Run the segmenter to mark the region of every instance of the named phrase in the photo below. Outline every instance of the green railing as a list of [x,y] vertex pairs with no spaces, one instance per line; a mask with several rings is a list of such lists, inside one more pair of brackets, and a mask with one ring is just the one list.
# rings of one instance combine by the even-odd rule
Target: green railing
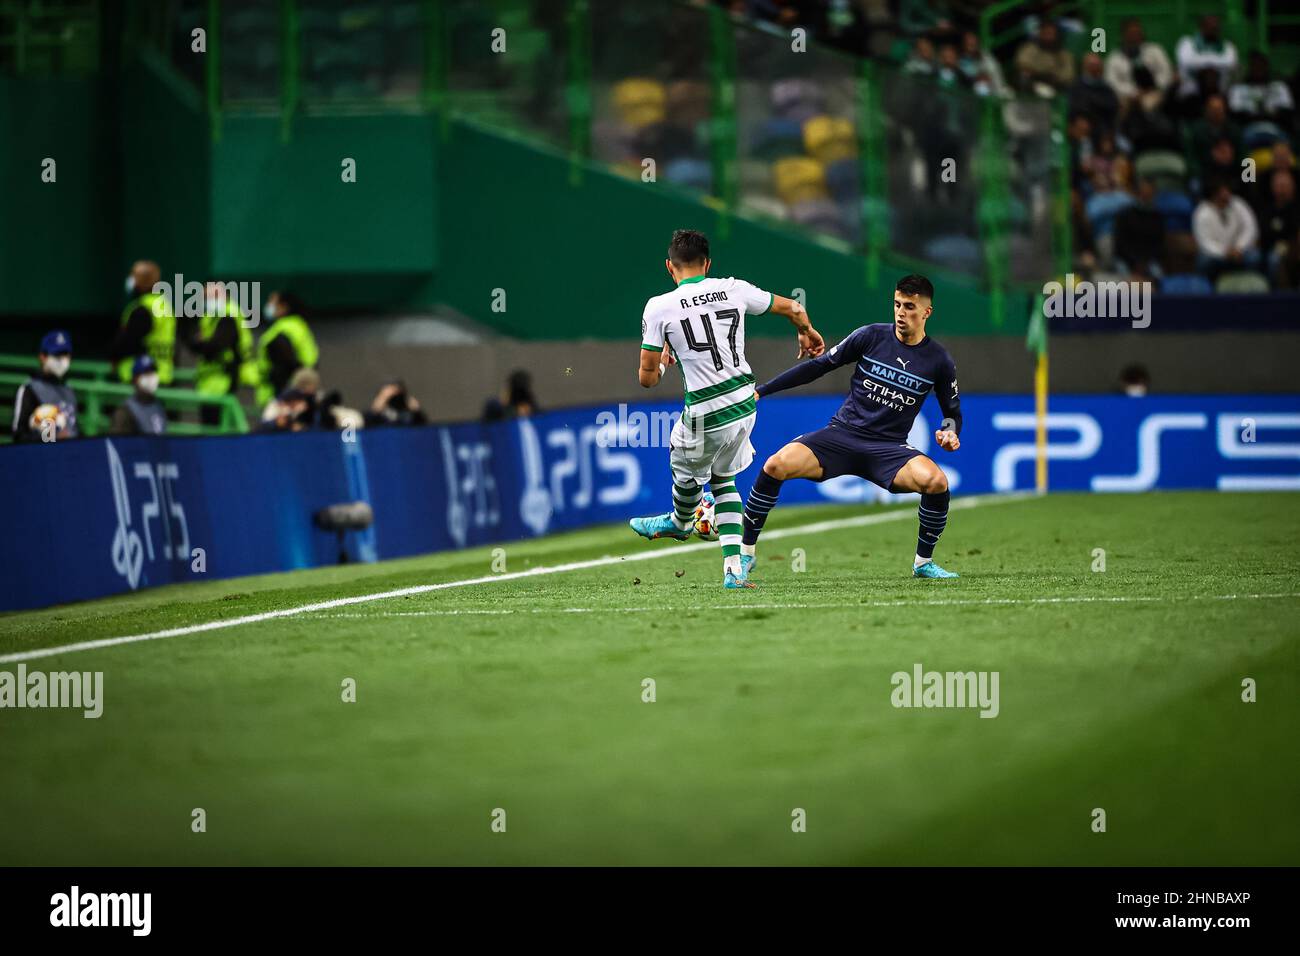
[[[133,386],[118,381],[115,367],[109,362],[77,359],[71,376],[65,381],[78,397],[78,425],[83,436],[106,434],[112,421],[108,411],[133,393]],[[220,409],[220,419],[216,425],[177,419],[168,421],[168,430],[171,435],[210,435],[249,431],[248,416],[235,395],[207,396],[184,388],[169,387],[157,389],[157,398],[169,412],[190,413],[197,418],[200,408],[215,407]],[[30,356],[0,353],[0,420],[5,424],[0,436],[0,442],[10,441],[9,425],[12,420],[14,393],[33,373],[34,359]],[[176,383],[193,383],[194,368],[176,368],[174,379]]]
[[[197,413],[201,408],[214,407],[220,408],[220,419],[217,425],[206,425],[197,421],[168,420],[168,434],[185,436],[245,433],[250,430],[245,412],[235,396],[207,396],[185,389],[159,388],[155,396],[168,412]],[[87,437],[107,434],[111,424],[111,410],[134,393],[133,386],[117,382],[90,379],[68,378],[65,383],[75,391],[78,402],[77,419],[80,433]],[[18,388],[30,378],[30,374],[0,371],[0,393],[6,396],[4,404],[0,404],[0,415],[7,426],[12,420],[13,396]],[[0,443],[12,441],[7,427],[0,437]]]
[[[73,372],[79,380],[89,380],[93,382],[111,382],[120,384],[115,365],[106,361],[81,359],[77,358]],[[0,353],[0,371],[20,372],[30,376],[35,365],[34,356],[9,353]],[[192,385],[195,380],[196,370],[192,367],[176,367],[173,374],[174,382]]]

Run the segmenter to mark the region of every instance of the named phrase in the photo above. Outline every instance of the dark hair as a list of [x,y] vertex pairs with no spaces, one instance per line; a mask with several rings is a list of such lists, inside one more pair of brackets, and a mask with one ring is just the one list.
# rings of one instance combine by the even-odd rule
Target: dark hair
[[674,265],[680,266],[700,264],[706,260],[710,259],[709,242],[705,235],[697,230],[679,229],[673,233],[668,249],[668,257]]
[[924,276],[917,274],[911,274],[900,278],[896,284],[896,290],[907,295],[919,295],[933,300],[934,292],[931,282]]
[[284,305],[284,315],[296,315],[303,316],[305,312],[305,305],[300,297],[291,291],[285,290],[275,290],[271,293]]
[[1124,384],[1150,383],[1150,376],[1145,366],[1135,363],[1127,366],[1120,372],[1120,381]]
[[528,371],[521,369],[516,369],[509,374],[506,381],[506,388],[508,396],[507,404],[511,405],[526,404],[536,406],[537,402],[532,389],[531,375]]

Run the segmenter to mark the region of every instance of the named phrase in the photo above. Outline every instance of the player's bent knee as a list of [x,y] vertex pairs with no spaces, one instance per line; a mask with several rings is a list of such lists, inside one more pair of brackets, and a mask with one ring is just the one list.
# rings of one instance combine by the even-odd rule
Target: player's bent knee
[[942,494],[948,491],[948,482],[946,476],[942,470],[935,468],[924,476],[922,483],[922,492],[926,494]]
[[777,453],[768,458],[763,467],[764,473],[777,480],[785,480],[791,470]]

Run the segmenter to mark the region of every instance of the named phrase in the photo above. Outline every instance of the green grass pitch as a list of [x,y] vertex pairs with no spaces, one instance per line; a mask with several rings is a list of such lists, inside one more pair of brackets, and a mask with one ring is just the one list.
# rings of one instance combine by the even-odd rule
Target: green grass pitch
[[[954,510],[936,557],[961,580],[911,580],[916,517],[780,537],[760,546],[756,591],[724,592],[718,552],[636,539],[625,527],[606,527],[504,546],[507,572],[653,550],[667,557],[480,584],[26,662],[29,669],[103,671],[104,715],[93,721],[72,710],[0,709],[0,858],[9,864],[1300,864],[1300,583],[1300,507],[1294,494],[1054,495]],[[353,595],[492,574],[491,548],[391,562],[197,584],[0,617],[0,654],[202,623]],[[919,663],[927,670],[999,672],[999,716],[987,720],[972,709],[896,709],[890,675]],[[862,507],[777,508],[770,530],[862,514]],[[206,811],[206,833],[191,832],[192,809]],[[341,700],[344,678],[356,680],[356,703]],[[1243,679],[1255,680],[1257,701],[1243,703]],[[1106,811],[1106,832],[1093,832],[1094,808]],[[655,680],[655,702],[643,702],[643,679]],[[795,809],[805,811],[806,833],[792,830]],[[505,810],[505,833],[492,830],[495,809]],[[1096,548],[1105,549],[1105,572],[1092,571]]]

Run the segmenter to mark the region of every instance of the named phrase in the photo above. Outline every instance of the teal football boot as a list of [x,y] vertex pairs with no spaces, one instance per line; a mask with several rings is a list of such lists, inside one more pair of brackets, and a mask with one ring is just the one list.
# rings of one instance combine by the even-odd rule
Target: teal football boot
[[743,569],[741,574],[737,575],[731,572],[726,572],[724,578],[724,589],[752,589],[757,587],[753,582],[749,581]]
[[676,527],[671,513],[666,513],[660,516],[632,518],[629,523],[632,530],[641,536],[651,540],[666,537],[682,541],[688,540],[692,533],[692,528],[683,529]]
[[953,578],[959,578],[958,574],[943,569],[931,560],[919,566],[914,566],[913,571],[913,576],[917,578],[946,579]]

